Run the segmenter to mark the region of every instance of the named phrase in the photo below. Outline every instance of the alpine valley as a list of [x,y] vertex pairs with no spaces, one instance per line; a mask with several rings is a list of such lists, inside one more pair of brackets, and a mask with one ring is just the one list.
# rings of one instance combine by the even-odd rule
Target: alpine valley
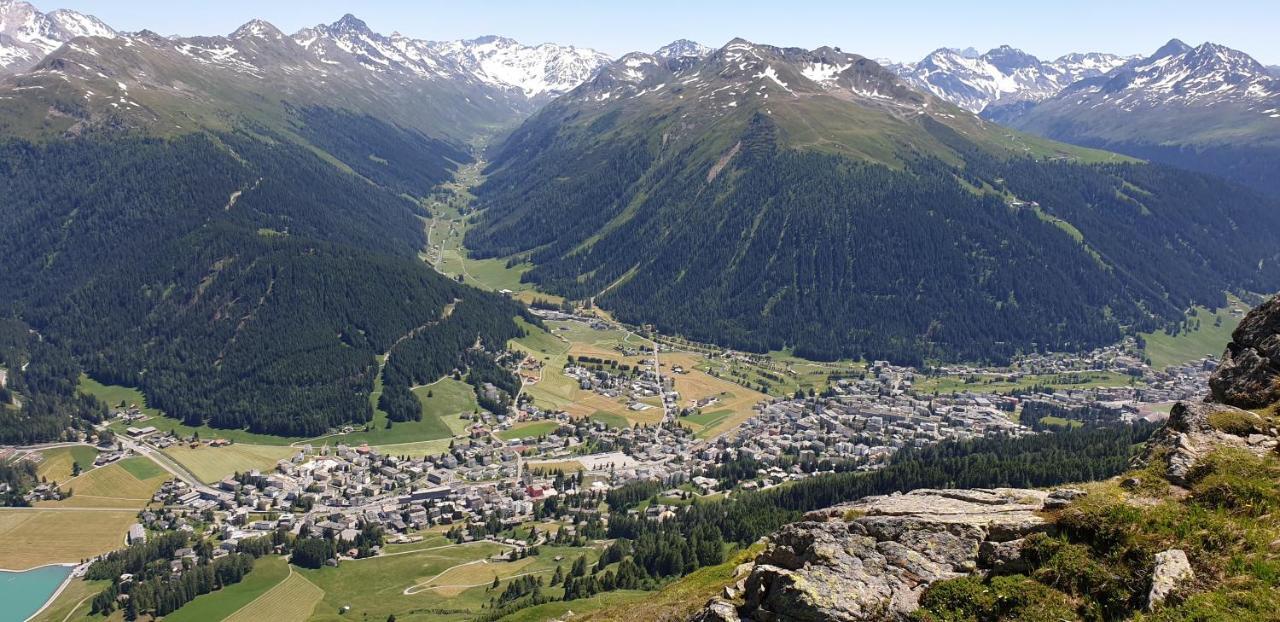
[[[489,35],[433,41],[374,29],[353,14],[289,32],[256,18],[225,34],[181,36],[123,29],[87,14],[0,0],[0,572],[0,620],[496,620],[905,621],[1275,619],[1280,591],[1276,407],[1280,394],[1280,84],[1277,70],[1223,44],[1171,41],[1147,57],[1084,50],[1045,61],[1006,44],[990,50],[940,48],[916,62],[877,61],[875,49],[797,48],[738,38],[719,45],[687,39],[619,56],[577,46]],[[612,8],[581,5],[582,20]]]

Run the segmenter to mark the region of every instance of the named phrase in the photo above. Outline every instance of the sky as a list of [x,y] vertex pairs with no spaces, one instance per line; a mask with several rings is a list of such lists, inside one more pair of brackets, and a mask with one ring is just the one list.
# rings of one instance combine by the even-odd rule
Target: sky
[[558,0],[529,1],[497,0],[482,2],[415,0],[32,0],[41,9],[68,8],[95,15],[121,31],[148,29],[167,35],[227,34],[249,19],[262,18],[291,33],[303,27],[334,21],[350,11],[381,33],[398,32],[419,39],[444,40],[499,34],[532,44],[550,42],[590,47],[616,56],[635,50],[651,51],[677,38],[687,38],[718,47],[737,35],[759,43],[810,48],[829,45],[870,57],[904,61],[917,60],[938,47],[974,47],[982,51],[1006,43],[1048,60],[1070,52],[1099,51],[1126,55],[1150,53],[1174,36],[1194,46],[1208,40],[1245,51],[1266,64],[1280,64],[1280,3],[1275,0],[1221,0],[1207,4],[1200,0],[1081,0],[955,1],[929,0],[865,1],[781,0],[648,0],[641,2]]

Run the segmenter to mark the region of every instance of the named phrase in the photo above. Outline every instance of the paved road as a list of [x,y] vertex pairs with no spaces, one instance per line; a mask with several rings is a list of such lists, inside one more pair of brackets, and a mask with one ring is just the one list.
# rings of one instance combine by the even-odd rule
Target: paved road
[[195,475],[161,451],[143,441],[136,440],[122,435],[116,435],[117,440],[125,447],[132,450],[138,454],[147,457],[175,477],[183,481],[197,491],[211,493],[219,492],[198,479]]

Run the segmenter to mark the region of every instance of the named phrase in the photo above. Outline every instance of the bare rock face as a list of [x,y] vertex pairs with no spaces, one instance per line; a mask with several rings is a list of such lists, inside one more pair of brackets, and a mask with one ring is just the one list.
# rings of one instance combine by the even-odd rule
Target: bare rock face
[[917,607],[920,596],[931,583],[986,569],[1015,569],[1020,563],[1020,538],[1050,527],[1040,514],[1051,492],[1022,489],[974,489],[970,490],[918,490],[903,494],[874,497],[812,513],[804,521],[786,526],[771,536],[769,545],[755,561],[745,586],[745,605],[737,611],[741,620],[757,622],[906,620]]
[[[1273,430],[1260,428],[1266,423],[1255,414],[1235,407],[1211,403],[1193,403],[1179,402],[1172,408],[1168,422],[1150,438],[1139,462],[1145,464],[1153,460],[1165,460],[1165,477],[1174,484],[1187,485],[1194,467],[1213,450],[1220,447],[1235,447],[1259,455],[1276,449],[1277,440]],[[1236,426],[1259,426],[1260,435],[1239,427],[1224,426],[1223,422],[1229,422]]]
[[1241,408],[1258,408],[1280,401],[1280,296],[1276,296],[1250,311],[1232,334],[1232,341],[1227,347],[1220,364],[1209,380],[1212,401]]
[[707,605],[692,618],[692,622],[741,622],[735,607],[731,602],[718,598],[714,598],[706,604]]
[[1193,580],[1195,575],[1184,551],[1176,549],[1156,553],[1152,577],[1152,583],[1148,597],[1148,609],[1154,609],[1162,603],[1174,592],[1187,583]]

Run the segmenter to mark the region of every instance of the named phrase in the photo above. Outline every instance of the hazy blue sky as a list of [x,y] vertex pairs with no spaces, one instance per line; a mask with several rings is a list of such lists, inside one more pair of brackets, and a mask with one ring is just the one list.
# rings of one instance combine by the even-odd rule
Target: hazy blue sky
[[716,47],[737,35],[762,43],[807,47],[835,45],[849,52],[898,60],[916,60],[937,47],[975,47],[981,50],[1007,43],[1047,59],[1072,51],[1105,51],[1123,54],[1149,53],[1174,36],[1194,45],[1209,40],[1244,50],[1266,64],[1280,64],[1280,4],[1277,0],[1195,1],[1078,0],[1071,2],[1031,0],[1007,1],[884,0],[868,2],[770,0],[764,1],[645,0],[640,2],[499,0],[490,2],[382,0],[34,0],[41,9],[70,8],[96,15],[122,31],[148,28],[164,34],[222,34],[255,17],[268,20],[287,32],[354,13],[377,31],[430,39],[468,38],[486,34],[502,34],[530,44],[548,41],[592,47],[616,55],[635,50],[652,50],[676,38],[690,38]]

